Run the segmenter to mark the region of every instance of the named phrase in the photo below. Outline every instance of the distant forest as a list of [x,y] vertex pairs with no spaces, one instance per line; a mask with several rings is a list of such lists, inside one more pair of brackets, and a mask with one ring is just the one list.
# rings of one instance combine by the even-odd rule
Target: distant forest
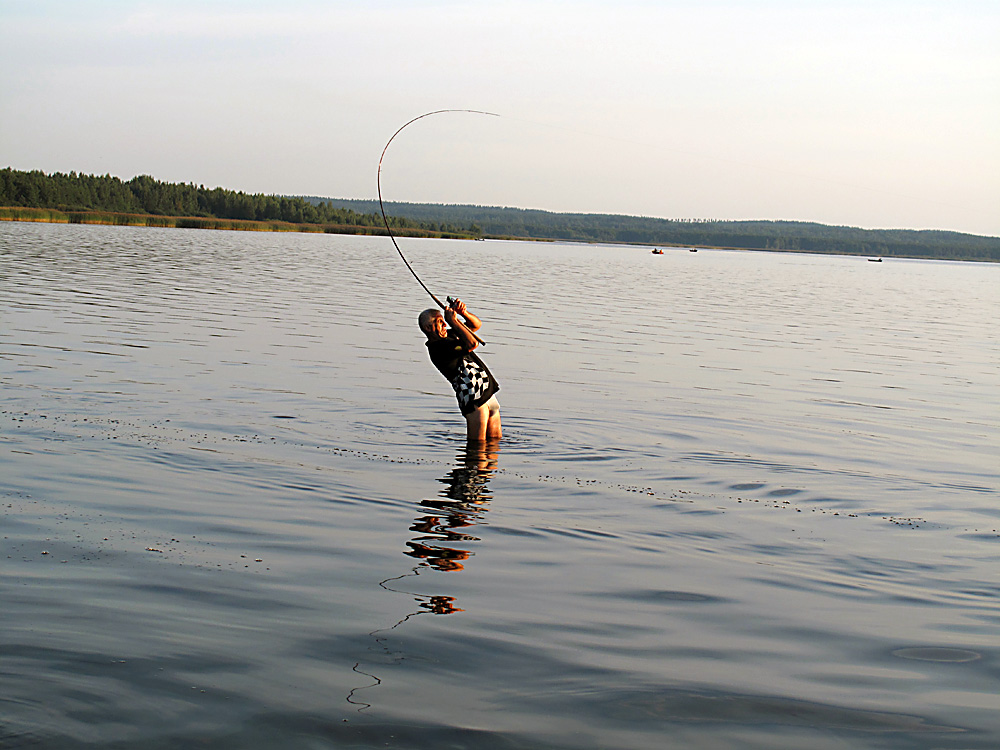
[[[1000,238],[933,230],[871,230],[803,222],[779,221],[691,221],[617,215],[560,213],[515,208],[386,202],[386,210],[394,215],[428,223],[443,222],[472,227],[487,237],[506,237],[689,247],[715,247],[795,251],[816,253],[990,261],[1000,261]],[[328,204],[360,211],[378,210],[378,201],[305,197],[310,202],[322,200]]]
[[[559,213],[537,210],[466,205],[423,204],[387,202],[390,226],[401,234],[442,237],[515,238],[691,247],[715,247],[962,260],[1000,261],[1000,238],[941,231],[873,230],[789,221],[690,221],[616,215]],[[192,184],[165,183],[143,174],[126,181],[110,176],[16,171],[0,168],[0,218],[27,218],[25,210],[48,209],[77,213],[52,220],[110,223],[157,223],[134,218],[138,215],[187,218],[158,225],[245,229],[274,229],[379,234],[385,232],[377,201],[253,194]]]

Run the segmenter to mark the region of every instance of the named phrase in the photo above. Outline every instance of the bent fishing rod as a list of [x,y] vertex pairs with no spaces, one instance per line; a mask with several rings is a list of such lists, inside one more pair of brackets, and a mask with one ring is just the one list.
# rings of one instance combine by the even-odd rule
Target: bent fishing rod
[[[386,230],[397,252],[410,272],[424,290],[443,311],[448,307],[425,285],[403,254],[391,230],[384,207],[380,183],[382,163],[389,146],[399,133],[413,123],[423,118],[438,114],[445,113],[463,112],[498,117],[498,114],[484,111],[467,109],[442,109],[423,114],[408,121],[395,132],[386,144],[380,157],[378,166],[377,183],[378,197],[381,213]],[[485,346],[486,342],[470,331],[473,337],[481,344]],[[452,301],[451,297],[447,297],[448,303]]]

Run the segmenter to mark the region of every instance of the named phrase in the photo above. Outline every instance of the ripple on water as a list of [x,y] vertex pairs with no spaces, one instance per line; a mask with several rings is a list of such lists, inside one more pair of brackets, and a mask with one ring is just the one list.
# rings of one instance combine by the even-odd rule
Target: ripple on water
[[962,663],[976,661],[982,658],[982,654],[975,651],[963,649],[942,647],[910,647],[893,650],[892,655],[900,658],[921,661],[945,663]]

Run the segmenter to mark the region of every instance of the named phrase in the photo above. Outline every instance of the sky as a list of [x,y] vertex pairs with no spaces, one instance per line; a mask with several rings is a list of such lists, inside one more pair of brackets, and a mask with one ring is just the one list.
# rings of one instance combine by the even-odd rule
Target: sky
[[628,214],[676,219],[774,219],[874,228],[945,229],[1000,237],[1000,4],[994,0],[783,0],[732,2],[674,0],[433,2],[423,0],[182,2],[0,0],[0,168],[136,176],[258,193],[349,198],[376,198],[379,156],[396,129],[423,113],[444,109],[484,110],[500,117],[452,111],[409,124],[392,142],[382,166],[381,185],[385,200],[509,206],[571,212]]

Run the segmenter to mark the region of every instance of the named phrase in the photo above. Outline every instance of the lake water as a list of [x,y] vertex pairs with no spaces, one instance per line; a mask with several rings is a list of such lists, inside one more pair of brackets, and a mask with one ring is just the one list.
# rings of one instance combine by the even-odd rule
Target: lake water
[[482,356],[499,380],[505,437],[496,451],[469,451],[450,387],[430,363],[414,318],[430,302],[384,238],[0,223],[0,748],[805,748],[997,748],[1000,735],[1000,265],[745,252],[666,250],[536,243],[400,240],[410,261],[438,296],[459,295],[484,319]]

